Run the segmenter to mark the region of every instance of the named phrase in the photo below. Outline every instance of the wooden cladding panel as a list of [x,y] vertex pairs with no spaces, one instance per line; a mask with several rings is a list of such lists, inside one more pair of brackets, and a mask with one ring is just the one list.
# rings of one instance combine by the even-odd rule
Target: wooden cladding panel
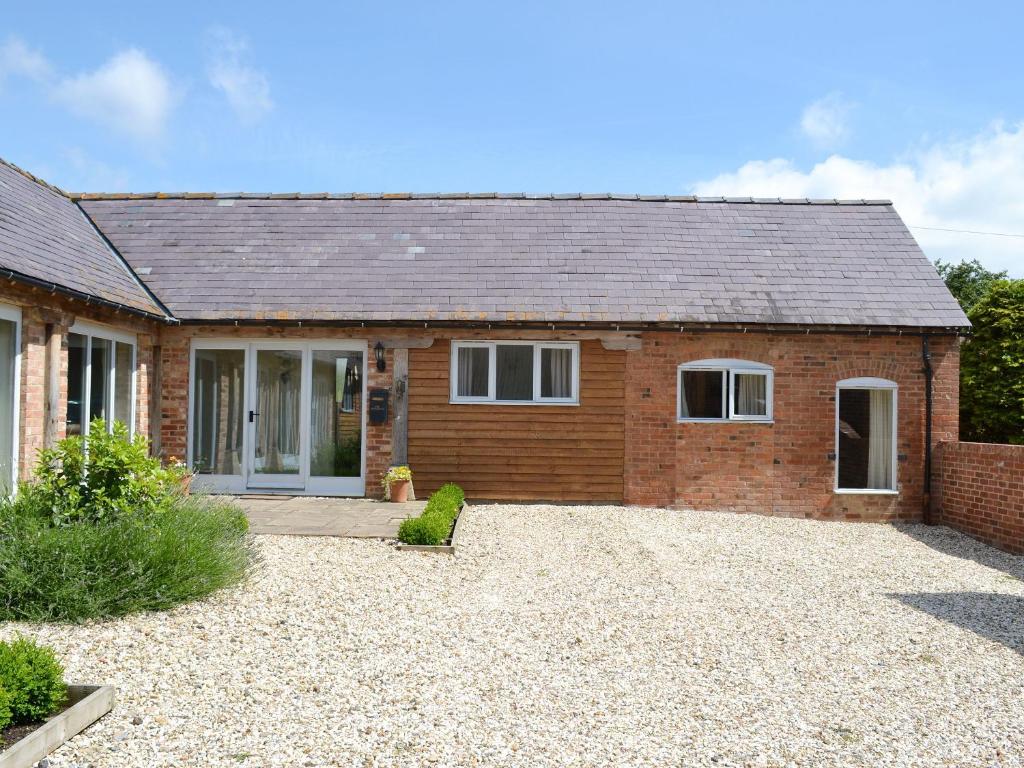
[[409,380],[409,460],[415,474],[416,492],[423,496],[446,482],[457,482],[471,499],[621,502],[623,497],[624,449],[624,379],[625,351],[606,350],[598,340],[580,343],[580,402],[579,406],[450,404],[450,340],[439,338],[430,349],[410,349]]

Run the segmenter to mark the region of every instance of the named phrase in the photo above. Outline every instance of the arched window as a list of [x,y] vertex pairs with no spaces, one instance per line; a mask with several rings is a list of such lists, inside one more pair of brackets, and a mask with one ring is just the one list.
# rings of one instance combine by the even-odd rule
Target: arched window
[[751,421],[768,422],[773,419],[773,369],[768,365],[751,361],[734,359],[705,359],[685,363],[678,366],[677,393],[677,420],[681,422]]
[[897,383],[886,379],[863,377],[842,380],[837,383],[836,396],[836,466],[835,487],[838,492],[859,493],[891,493],[897,490]]

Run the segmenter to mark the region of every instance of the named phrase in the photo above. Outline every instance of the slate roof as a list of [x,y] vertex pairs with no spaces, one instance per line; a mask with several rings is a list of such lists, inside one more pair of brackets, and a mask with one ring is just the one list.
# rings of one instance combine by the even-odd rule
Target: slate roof
[[888,201],[797,201],[591,195],[149,195],[81,195],[80,205],[169,310],[181,320],[536,321],[747,323],[924,327],[964,327],[968,320]]
[[76,204],[61,191],[0,159],[0,270],[6,271],[134,310],[161,316],[165,315],[119,257],[108,246]]

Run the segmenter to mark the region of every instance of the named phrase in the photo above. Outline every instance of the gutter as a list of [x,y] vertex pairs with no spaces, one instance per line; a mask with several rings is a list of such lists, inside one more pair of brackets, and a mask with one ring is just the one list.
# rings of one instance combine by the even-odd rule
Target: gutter
[[177,324],[178,322],[175,318],[165,315],[159,315],[80,291],[5,268],[0,268],[0,276],[12,281],[21,283],[44,290],[51,293],[57,293],[83,302],[108,308],[123,312],[149,320],[163,322],[169,324]]
[[504,329],[566,331],[714,333],[755,333],[804,335],[819,334],[844,334],[874,336],[962,336],[970,330],[965,326],[895,326],[727,323],[576,321],[484,320],[378,320],[330,319],[231,318],[183,318],[174,321],[183,326],[309,328],[415,329],[419,330],[442,329],[461,329],[494,330]]
[[929,345],[929,337],[925,334],[921,334],[922,347],[921,351],[925,381],[925,430],[923,496],[923,522],[928,525],[935,525],[931,508],[932,441],[933,397],[933,383],[934,373]]

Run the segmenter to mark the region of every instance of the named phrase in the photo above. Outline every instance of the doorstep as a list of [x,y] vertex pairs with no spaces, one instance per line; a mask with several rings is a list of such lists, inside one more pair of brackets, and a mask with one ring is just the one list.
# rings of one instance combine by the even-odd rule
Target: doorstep
[[385,539],[396,538],[399,525],[405,519],[418,516],[424,509],[426,501],[395,503],[372,499],[355,498],[295,496],[231,496],[245,511],[253,534],[295,535]]

